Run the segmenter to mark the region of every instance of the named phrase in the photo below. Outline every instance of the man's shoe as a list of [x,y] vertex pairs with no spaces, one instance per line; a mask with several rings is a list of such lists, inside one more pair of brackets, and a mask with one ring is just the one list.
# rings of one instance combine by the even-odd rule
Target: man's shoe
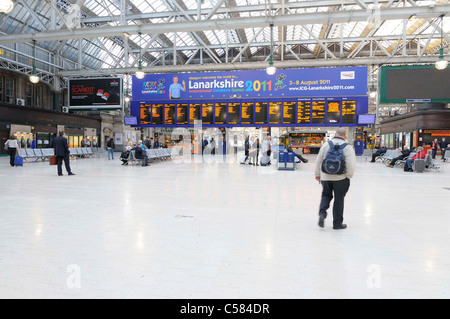
[[324,228],[324,224],[325,218],[321,217],[319,219],[319,225],[318,223],[319,227]]
[[70,176],[74,176],[75,174],[71,172],[72,173],[67,174]]
[[302,162],[304,163],[308,163],[309,161],[310,160],[306,159]]
[[336,230],[342,230],[347,228],[347,225],[345,224],[343,224],[339,226],[334,226],[333,229]]
[[58,176],[63,176],[63,174],[58,174]]

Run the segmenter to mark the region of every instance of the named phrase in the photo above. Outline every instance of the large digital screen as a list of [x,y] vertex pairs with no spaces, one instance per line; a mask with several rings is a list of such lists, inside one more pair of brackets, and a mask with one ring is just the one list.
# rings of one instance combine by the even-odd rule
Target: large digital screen
[[242,124],[245,125],[253,125],[254,123],[253,119],[254,109],[254,102],[242,102],[242,106],[241,110],[242,114]]
[[175,103],[166,103],[164,106],[164,121],[165,125],[174,125],[175,123],[175,107],[176,107]]
[[68,103],[69,109],[78,111],[89,110],[116,109],[122,109],[122,78],[93,78],[91,79],[69,79],[69,101]]
[[299,100],[297,103],[298,109],[297,120],[297,124],[310,124],[311,120],[311,100]]
[[315,124],[325,124],[325,109],[326,101],[323,99],[319,100],[312,100],[312,123]]
[[328,101],[327,106],[327,123],[332,124],[339,124],[341,115],[340,102],[338,101]]
[[342,123],[345,124],[354,124],[356,120],[356,101],[354,100],[343,100],[342,103]]
[[201,104],[199,103],[189,103],[189,115],[190,113],[189,120],[191,125],[193,125],[197,122],[201,120]]
[[215,125],[222,128],[230,126],[281,127],[317,125],[328,126],[356,126],[358,114],[368,114],[368,97],[331,97],[327,98],[296,99],[250,100],[232,100],[227,102],[223,100],[199,101],[182,101],[178,102],[171,100],[156,102],[140,102],[132,101],[131,106],[131,116],[138,116],[138,124],[144,126],[169,126],[180,125],[192,126],[196,124],[201,124],[210,126]]
[[177,125],[187,125],[188,123],[188,103],[178,103],[177,106]]
[[267,123],[267,116],[268,102],[255,102],[255,124],[260,125],[266,125]]
[[153,103],[151,108],[152,110],[152,124],[155,125],[159,125],[163,124],[163,104],[161,103]]
[[269,124],[281,124],[282,106],[282,102],[280,101],[271,101],[273,102],[269,102]]
[[241,104],[240,102],[229,102],[228,105],[228,124],[231,125],[238,125],[240,124]]
[[450,68],[443,70],[437,70],[434,66],[412,66],[382,67],[380,71],[380,103],[406,103],[409,99],[412,102],[450,102]]
[[203,103],[202,106],[202,124],[205,125],[211,125],[215,123],[213,123],[214,115],[213,111],[214,109],[214,103]]
[[147,104],[143,103],[145,104],[140,104],[140,125],[147,125],[151,124],[151,104]]
[[215,124],[218,125],[226,125],[227,123],[227,103],[225,102],[216,102],[215,105]]
[[295,124],[295,118],[296,104],[298,104],[294,101],[285,101],[283,104],[283,124]]

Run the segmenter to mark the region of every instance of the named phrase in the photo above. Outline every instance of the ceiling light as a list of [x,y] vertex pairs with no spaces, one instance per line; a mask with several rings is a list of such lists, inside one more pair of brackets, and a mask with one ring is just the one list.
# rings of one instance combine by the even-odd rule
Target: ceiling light
[[10,0],[0,0],[0,12],[8,14],[12,11],[14,7],[14,3]]
[[436,69],[441,70],[443,70],[447,68],[449,63],[448,61],[444,60],[444,59],[442,56],[439,61],[435,63],[435,65]]
[[[138,70],[135,74],[138,79],[143,79],[145,76],[145,74],[142,69],[142,49],[140,52],[140,56]],[[142,35],[139,31],[139,35],[142,41],[142,36]],[[143,42],[141,41],[140,41],[141,44]]]
[[36,42],[37,41],[33,40],[33,69],[32,73],[29,78],[30,82],[34,84],[35,84],[39,83],[40,79],[37,75],[36,68]]
[[277,70],[275,66],[273,64],[273,24],[270,24],[271,32],[271,37],[270,50],[269,65],[266,69],[266,73],[271,76],[275,74]]
[[439,60],[435,64],[436,69],[439,70],[445,70],[448,66],[448,64],[449,62],[445,60],[444,54],[443,37],[443,21],[444,15],[442,15],[441,18],[441,44]]

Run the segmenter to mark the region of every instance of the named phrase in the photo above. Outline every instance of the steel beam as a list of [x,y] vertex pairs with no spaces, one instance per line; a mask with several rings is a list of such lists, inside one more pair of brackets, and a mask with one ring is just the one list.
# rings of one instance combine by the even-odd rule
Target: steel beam
[[[325,67],[352,66],[380,65],[387,64],[400,64],[417,63],[417,57],[404,57],[396,56],[388,58],[369,58],[313,60],[292,60],[274,63],[276,67],[280,69],[289,68],[302,68]],[[144,72],[148,74],[157,73],[203,72],[216,71],[249,70],[264,69],[268,66],[266,62],[247,62],[243,63],[214,64],[192,65],[161,66],[143,67]],[[80,70],[74,70],[60,71],[57,75],[65,77],[89,77],[102,75],[103,76],[125,74],[131,74],[137,71],[137,68],[118,68],[116,69]],[[432,64],[440,59],[436,56],[424,56],[419,63],[428,64]]]
[[[346,22],[366,21],[370,17],[372,13],[365,10],[357,10],[355,11],[321,12],[302,14],[289,14],[271,17],[269,22],[267,17],[256,17],[234,18],[224,20],[188,21],[159,24],[148,23],[140,25],[114,26],[100,27],[89,27],[80,29],[68,30],[45,31],[40,33],[7,35],[0,37],[0,44],[27,42],[34,40],[38,42],[45,41],[52,41],[68,39],[93,38],[112,36],[122,36],[124,32],[128,32],[129,34],[148,33],[152,34],[156,33],[160,34],[176,32],[194,32],[210,30],[219,30],[252,28],[265,27],[272,23],[276,26],[297,25],[320,24]],[[380,9],[380,19],[384,20],[401,19],[407,19],[414,15],[421,18],[436,18],[442,15],[450,14],[450,4],[445,6],[427,7],[412,7],[390,8]]]

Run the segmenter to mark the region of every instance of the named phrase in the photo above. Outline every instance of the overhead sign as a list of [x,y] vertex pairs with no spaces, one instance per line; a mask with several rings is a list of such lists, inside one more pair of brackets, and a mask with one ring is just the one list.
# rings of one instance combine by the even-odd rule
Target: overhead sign
[[290,69],[278,70],[272,77],[263,70],[219,72],[187,73],[171,74],[156,74],[146,75],[142,81],[133,76],[133,101],[180,99],[243,98],[300,97],[347,96],[367,96],[367,67],[344,67],[342,68]]
[[90,78],[88,79],[73,79],[69,80],[69,99],[68,104],[70,110],[93,110],[116,109],[122,109],[122,78]]

